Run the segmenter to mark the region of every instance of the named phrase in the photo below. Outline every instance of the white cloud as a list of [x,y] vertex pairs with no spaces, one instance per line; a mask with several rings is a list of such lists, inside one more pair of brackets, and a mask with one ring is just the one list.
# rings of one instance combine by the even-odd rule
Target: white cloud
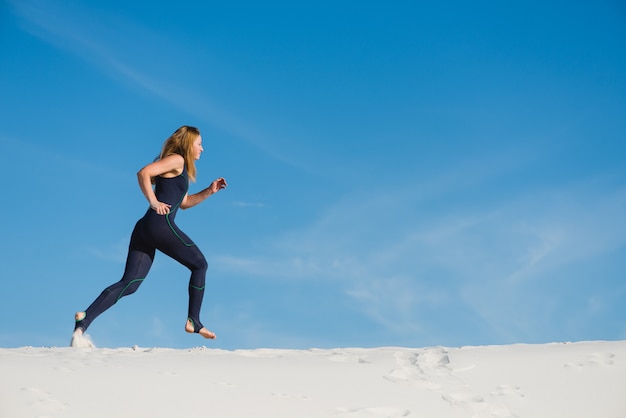
[[[496,334],[511,340],[517,335],[531,336],[540,331],[532,329],[543,321],[540,316],[558,308],[553,295],[543,295],[544,284],[559,280],[578,263],[613,251],[626,243],[626,189],[613,189],[597,182],[553,188],[531,188],[510,196],[496,196],[484,204],[464,207],[453,200],[455,189],[425,193],[415,184],[382,192],[349,195],[329,207],[306,227],[286,232],[279,237],[268,242],[255,255],[222,256],[213,260],[220,269],[266,280],[310,280],[323,281],[343,292],[360,305],[363,312],[392,332],[403,333],[416,332],[424,312],[442,312],[446,315],[460,315],[459,311],[471,312]],[[451,200],[445,205],[438,205],[436,210],[425,209],[439,200]],[[596,307],[589,312],[597,311],[597,301],[589,305]]]
[[128,252],[128,244],[129,238],[127,237],[113,244],[106,247],[105,246],[97,247],[90,245],[86,245],[82,247],[85,252],[92,256],[102,260],[111,261],[122,264],[125,263]]
[[260,209],[269,207],[264,203],[260,202],[253,202],[239,201],[235,201],[231,203],[236,207],[243,208],[256,208]]
[[[94,69],[135,89],[151,94],[177,108],[259,149],[275,160],[304,171],[311,171],[311,167],[302,158],[297,159],[285,152],[272,135],[262,132],[249,121],[230,112],[200,90],[190,75],[181,73],[180,63],[171,57],[188,57],[187,61],[192,62],[197,53],[186,46],[171,40],[150,29],[116,16],[74,7],[70,8],[52,1],[42,0],[22,0],[13,2],[14,12],[23,19],[25,29],[42,40],[79,57],[92,64]],[[203,78],[211,78],[211,66],[200,62],[195,64],[204,68]]]

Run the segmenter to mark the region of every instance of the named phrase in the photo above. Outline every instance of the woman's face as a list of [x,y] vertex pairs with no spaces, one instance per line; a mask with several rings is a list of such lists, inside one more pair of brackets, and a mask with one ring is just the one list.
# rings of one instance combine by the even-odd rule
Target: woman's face
[[199,159],[202,152],[203,152],[202,142],[202,138],[203,137],[199,136],[194,140],[193,145],[193,152],[195,160]]

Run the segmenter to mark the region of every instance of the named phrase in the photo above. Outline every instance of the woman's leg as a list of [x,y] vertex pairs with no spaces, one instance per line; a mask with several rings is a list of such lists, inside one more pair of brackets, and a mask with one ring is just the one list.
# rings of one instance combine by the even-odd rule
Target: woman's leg
[[88,328],[92,321],[122,298],[135,292],[146,277],[151,267],[155,254],[155,249],[141,243],[137,236],[137,231],[135,230],[131,238],[124,274],[121,280],[106,288],[87,309],[85,312],[78,312],[75,318],[76,322],[75,329],[84,331]]
[[174,225],[171,225],[172,229],[176,232],[166,240],[161,241],[157,247],[160,251],[187,267],[191,272],[190,280],[188,286],[189,299],[188,310],[188,319],[185,328],[187,332],[192,332],[199,333],[206,338],[215,338],[215,335],[203,326],[200,320],[200,314],[205,288],[206,271],[208,266],[204,256],[198,247],[193,243],[190,238]]

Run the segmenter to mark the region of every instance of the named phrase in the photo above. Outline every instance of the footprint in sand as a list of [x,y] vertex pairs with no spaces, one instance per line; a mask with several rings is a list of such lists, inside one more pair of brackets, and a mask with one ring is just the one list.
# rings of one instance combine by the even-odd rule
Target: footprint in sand
[[524,398],[525,396],[520,387],[516,386],[508,385],[499,385],[491,394],[495,396],[503,396],[519,398]]
[[593,353],[588,360],[589,364],[603,366],[610,366],[614,364],[614,359],[615,355],[612,353]]
[[442,398],[451,405],[463,408],[470,413],[469,418],[517,418],[517,416],[513,414],[505,407],[488,403],[482,396],[468,392],[466,393],[451,393],[443,395]]
[[399,367],[392,370],[387,374],[383,376],[385,379],[395,383],[400,383],[404,382],[409,383],[416,384],[429,389],[436,389],[440,386],[434,382],[430,382],[427,376],[417,363],[417,359],[419,354],[411,352],[397,352],[395,355],[397,364]]
[[214,384],[227,388],[234,388],[237,386],[234,384],[229,382],[223,381],[217,381],[219,382],[214,382]]
[[409,415],[410,411],[399,408],[389,407],[373,407],[371,408],[356,408],[352,409],[348,408],[338,408],[335,413],[335,415],[350,417],[375,417],[398,418],[405,417]]
[[286,350],[276,349],[265,349],[261,349],[245,350],[236,350],[233,352],[243,357],[260,358],[282,358],[287,352]]
[[447,351],[441,347],[435,347],[415,352],[396,352],[396,362],[400,367],[394,369],[383,378],[395,382],[408,382],[427,389],[436,390],[440,388],[441,384],[436,381],[440,378],[452,375],[452,372],[448,366],[450,362]]
[[26,398],[28,404],[35,407],[37,411],[47,414],[52,413],[57,413],[67,408],[68,404],[65,403],[53,397],[51,393],[37,388],[24,388],[20,388],[22,393]]
[[596,367],[611,366],[614,364],[614,359],[615,355],[612,353],[600,352],[596,352],[588,356],[583,360],[579,362],[573,362],[567,363],[563,366],[574,368],[582,368],[588,366]]
[[[520,387],[512,385],[501,384],[489,394],[489,398],[493,405],[501,405],[506,404],[517,409],[527,404],[526,396]],[[511,416],[503,414],[504,417]]]
[[344,351],[337,351],[329,355],[328,358],[330,361],[342,363],[360,363],[358,364],[370,363],[359,355],[352,353]]
[[74,371],[74,370],[68,367],[61,365],[59,366],[54,367],[54,370],[59,372],[62,373],[73,373]]
[[468,404],[475,404],[484,402],[484,398],[481,396],[469,393],[449,393],[451,394],[446,394],[441,397],[452,405],[457,405],[464,406]]
[[276,397],[286,399],[295,399],[305,401],[307,401],[311,399],[309,396],[298,394],[299,395],[295,395],[279,392],[272,392],[271,394]]
[[452,373],[448,366],[450,362],[447,350],[442,347],[435,347],[426,349],[417,356],[417,364],[426,374],[435,375],[448,375]]

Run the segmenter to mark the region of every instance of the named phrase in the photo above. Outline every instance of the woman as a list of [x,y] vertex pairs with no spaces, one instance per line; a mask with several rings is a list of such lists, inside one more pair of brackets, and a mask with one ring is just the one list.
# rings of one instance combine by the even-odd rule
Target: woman
[[145,215],[137,222],[131,236],[125,270],[121,280],[106,288],[87,310],[75,313],[75,327],[72,344],[79,340],[94,319],[113,305],[122,297],[134,293],[148,274],[157,249],[190,269],[188,317],[184,329],[190,333],[198,333],[206,338],[215,339],[215,334],[203,326],[199,318],[204,291],[207,266],[205,258],[197,246],[176,225],[174,221],[178,209],[187,209],[200,203],[213,194],[227,186],[226,181],[222,178],[213,181],[210,186],[196,194],[187,195],[189,180],[195,181],[196,173],[195,161],[199,159],[203,151],[201,134],[197,128],[183,125],[165,141],[159,158],[141,169],[137,174],[140,188],[150,205]]

